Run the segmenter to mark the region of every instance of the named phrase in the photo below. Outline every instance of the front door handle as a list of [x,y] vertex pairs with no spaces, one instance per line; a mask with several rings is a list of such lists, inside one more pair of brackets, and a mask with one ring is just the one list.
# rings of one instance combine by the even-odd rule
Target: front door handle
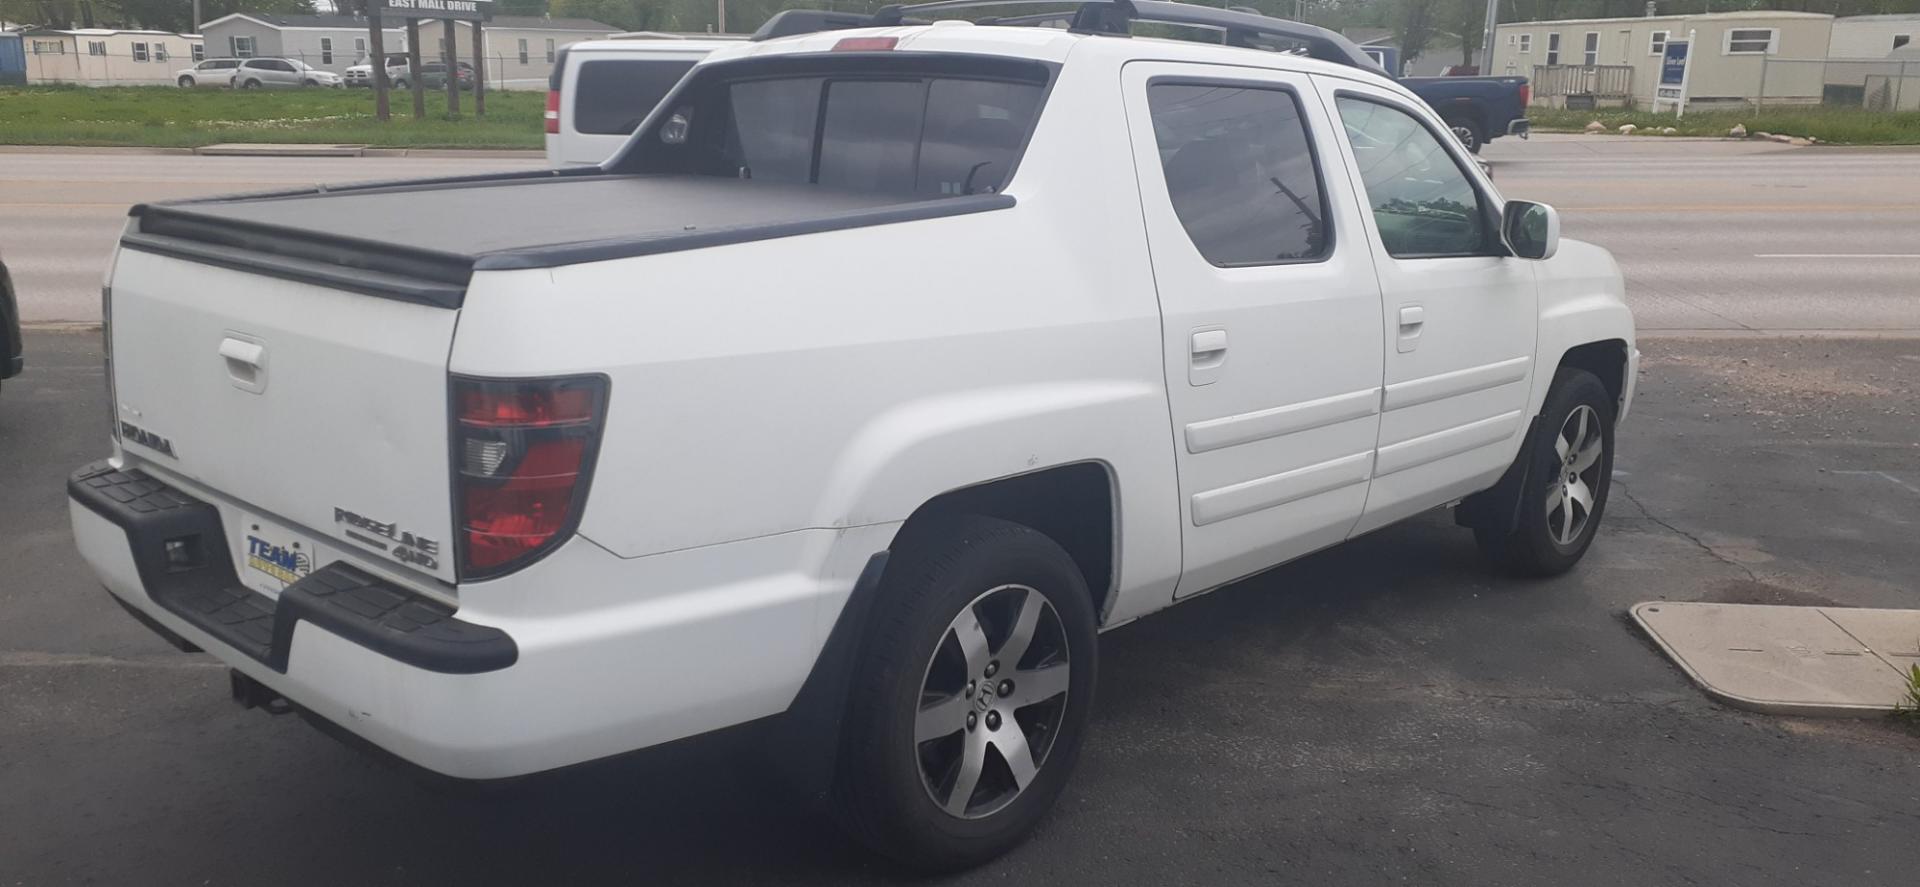
[[1424,307],[1417,305],[1408,305],[1401,308],[1399,312],[1399,320],[1397,349],[1398,353],[1409,353],[1417,347],[1418,339],[1424,327]]
[[1228,336],[1225,329],[1210,329],[1193,332],[1190,341],[1190,356],[1189,379],[1191,385],[1198,386],[1210,384],[1217,380],[1226,360]]

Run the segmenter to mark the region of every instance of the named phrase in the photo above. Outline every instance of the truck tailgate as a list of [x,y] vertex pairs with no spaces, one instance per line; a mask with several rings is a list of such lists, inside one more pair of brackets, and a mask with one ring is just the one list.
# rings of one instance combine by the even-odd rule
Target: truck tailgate
[[[429,304],[364,294],[136,249],[122,249],[110,280],[111,364],[123,447],[159,471],[176,475],[232,499],[231,504],[283,534],[283,539],[263,539],[262,546],[284,547],[286,537],[359,552],[448,581],[454,580],[449,472],[447,362],[458,312]],[[245,532],[228,527],[229,538],[244,546]],[[292,568],[289,551],[271,551]]]

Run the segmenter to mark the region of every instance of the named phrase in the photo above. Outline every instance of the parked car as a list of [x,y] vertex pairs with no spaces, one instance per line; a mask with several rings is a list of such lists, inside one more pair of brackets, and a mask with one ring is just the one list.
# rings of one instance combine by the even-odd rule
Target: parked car
[[[789,12],[696,65],[606,165],[136,206],[110,276],[110,379],[119,413],[108,460],[76,471],[68,485],[77,548],[115,597],[152,629],[229,664],[240,701],[298,711],[427,770],[471,780],[532,774],[753,721],[777,738],[783,763],[870,846],[919,866],[978,864],[1026,836],[1065,786],[1091,718],[1102,631],[1409,516],[1448,506],[1500,569],[1547,576],[1573,568],[1592,544],[1609,495],[1616,426],[1632,402],[1638,357],[1620,269],[1604,249],[1562,238],[1551,207],[1502,197],[1424,101],[1378,72],[1347,39],[1308,25],[1198,5],[1139,0],[1084,6],[1079,30],[902,23],[958,4],[866,14]],[[1302,54],[1128,36],[1135,20],[1299,44]]]
[[339,75],[313,67],[300,60],[280,58],[253,58],[244,60],[234,73],[230,81],[233,88],[240,89],[319,87],[340,87],[344,83]]
[[[430,90],[444,90],[446,86],[446,66],[444,62],[424,62],[420,69],[420,81],[423,88]],[[457,62],[459,86],[462,90],[471,91],[474,87],[474,70],[469,62]],[[402,88],[406,88],[407,81],[404,77],[399,80]]]
[[[1488,141],[1508,135],[1530,136],[1530,124],[1525,114],[1531,100],[1531,88],[1527,78],[1514,76],[1498,77],[1461,76],[1449,68],[1449,74],[1439,77],[1399,77],[1399,82],[1427,102],[1445,121],[1462,144],[1477,154]],[[1361,49],[1386,71],[1397,77],[1400,70],[1400,53],[1396,47],[1366,46]]]
[[24,367],[24,347],[21,331],[19,310],[13,284],[4,260],[0,258],[0,381],[19,375]]
[[599,164],[618,149],[658,102],[695,63],[716,49],[737,44],[741,38],[720,37],[685,39],[661,35],[637,34],[607,40],[585,41],[562,47],[550,75],[545,118],[547,161],[552,166]]
[[242,59],[209,59],[176,73],[176,83],[183,88],[206,88],[230,86],[233,75],[239,67]]
[[[405,88],[410,70],[408,56],[404,53],[391,53],[386,56],[386,69],[389,85],[395,88]],[[346,86],[371,88],[373,84],[371,58],[358,64],[349,66],[342,75],[343,82]]]

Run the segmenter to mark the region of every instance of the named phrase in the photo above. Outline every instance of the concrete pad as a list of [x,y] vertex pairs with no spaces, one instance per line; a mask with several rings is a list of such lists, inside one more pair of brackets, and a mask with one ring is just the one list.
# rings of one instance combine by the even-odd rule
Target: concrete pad
[[1680,667],[1710,695],[1730,705],[1773,714],[1866,717],[1892,711],[1907,695],[1906,670],[1920,661],[1920,611],[1673,602],[1661,601],[1640,603],[1629,610],[1633,618]]
[[358,144],[272,144],[227,143],[194,148],[196,154],[212,156],[323,157],[357,157],[363,154],[367,146]]

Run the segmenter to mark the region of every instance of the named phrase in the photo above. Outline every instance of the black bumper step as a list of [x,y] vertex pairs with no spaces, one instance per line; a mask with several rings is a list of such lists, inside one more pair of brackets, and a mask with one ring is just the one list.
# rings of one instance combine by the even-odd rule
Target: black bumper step
[[399,587],[339,560],[320,568],[284,589],[277,601],[242,584],[236,576],[218,510],[137,470],[118,471],[102,461],[82,468],[70,477],[67,490],[73,499],[125,530],[144,589],[152,601],[249,657],[285,674],[296,623],[304,620],[380,654],[429,671],[454,674],[481,673],[505,668],[517,661],[517,645],[502,630],[457,620],[453,608]]

